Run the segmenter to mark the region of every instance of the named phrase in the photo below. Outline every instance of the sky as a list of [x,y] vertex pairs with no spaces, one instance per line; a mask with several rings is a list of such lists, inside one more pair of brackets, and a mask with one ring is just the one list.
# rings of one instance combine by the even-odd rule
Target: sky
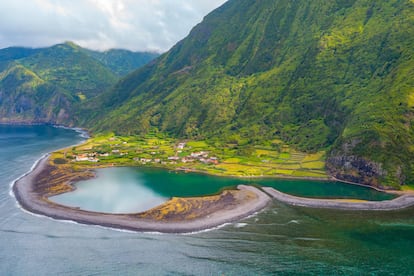
[[203,19],[209,12],[222,5],[227,0],[0,0],[0,48],[12,46],[39,47],[49,46],[67,41],[72,41],[83,47],[98,50],[104,50],[112,48],[121,48],[136,51],[151,51],[164,52],[186,36],[193,27]]

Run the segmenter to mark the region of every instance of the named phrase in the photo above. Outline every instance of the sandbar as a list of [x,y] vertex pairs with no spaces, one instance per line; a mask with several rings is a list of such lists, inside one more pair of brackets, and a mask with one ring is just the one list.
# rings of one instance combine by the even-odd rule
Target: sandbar
[[409,207],[414,206],[414,194],[404,194],[396,198],[391,200],[377,201],[361,201],[337,199],[319,199],[299,197],[286,194],[279,191],[273,188],[268,187],[264,187],[263,190],[264,191],[278,201],[291,205],[312,208],[336,209],[349,210],[381,211],[387,211],[403,209]]
[[[54,171],[50,171],[49,156],[44,156],[36,165],[33,170],[16,181],[13,186],[14,195],[21,206],[30,212],[43,215],[60,220],[68,220],[90,225],[98,225],[113,228],[143,232],[184,233],[195,232],[216,227],[224,224],[242,219],[263,209],[271,202],[271,198],[266,194],[253,186],[238,185],[237,190],[225,191],[216,196],[193,198],[174,198],[165,204],[143,213],[133,214],[115,214],[92,212],[61,205],[48,200],[48,194],[40,181],[52,181]],[[59,175],[55,177],[63,177]]]

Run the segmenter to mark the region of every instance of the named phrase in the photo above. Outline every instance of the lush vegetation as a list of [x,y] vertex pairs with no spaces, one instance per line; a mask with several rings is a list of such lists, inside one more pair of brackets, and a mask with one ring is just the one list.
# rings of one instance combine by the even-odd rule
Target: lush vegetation
[[17,62],[36,73],[42,79],[54,85],[62,88],[73,93],[80,93],[85,94],[88,98],[96,95],[103,90],[112,85],[117,81],[117,77],[110,70],[95,59],[84,54],[81,48],[72,43],[65,43],[46,48]]
[[146,134],[153,127],[172,136],[193,139],[216,139],[227,143],[257,145],[279,138],[297,150],[309,152],[327,151],[327,166],[331,174],[341,179],[363,183],[397,187],[401,184],[414,182],[414,153],[412,128],[414,100],[414,2],[410,0],[377,1],[369,0],[336,1],[318,0],[314,1],[268,0],[230,0],[193,29],[189,36],[151,64],[125,78],[110,91],[93,101],[101,110],[91,110],[92,118],[90,125],[96,131],[112,130],[120,134]]
[[71,164],[76,169],[115,166],[148,166],[189,171],[195,171],[219,175],[248,177],[269,176],[327,178],[324,166],[325,151],[312,154],[296,151],[279,140],[269,141],[266,145],[258,146],[230,144],[211,140],[206,141],[184,140],[175,139],[153,130],[144,137],[134,136],[117,136],[113,134],[99,135],[90,139],[82,145],[56,152],[52,158],[56,164]]
[[112,49],[102,52],[83,49],[86,54],[98,60],[108,68],[114,73],[119,76],[125,76],[129,73],[145,65],[160,55],[158,53],[150,52],[133,52],[128,50],[118,49]]
[[35,73],[22,65],[15,62],[10,62],[6,68],[0,74],[0,123],[40,123],[44,122],[53,123],[67,123],[71,121],[69,114],[73,112],[72,108],[79,100],[69,92],[62,88],[54,85],[42,79]]
[[147,53],[135,53],[127,51],[114,50],[102,53],[84,49],[70,42],[46,48],[36,49],[13,47],[0,50],[0,122],[37,123],[35,122],[57,123],[70,125],[80,120],[75,113],[86,99],[91,99],[113,85],[119,78],[120,74],[126,74],[142,65],[146,61],[155,57],[155,54],[151,55]]

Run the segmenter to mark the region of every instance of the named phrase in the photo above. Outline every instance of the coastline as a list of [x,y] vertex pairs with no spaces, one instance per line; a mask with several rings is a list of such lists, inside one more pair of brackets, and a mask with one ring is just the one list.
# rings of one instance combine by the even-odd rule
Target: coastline
[[298,206],[303,207],[325,209],[351,210],[360,211],[388,211],[404,209],[409,207],[414,206],[414,194],[404,194],[396,198],[391,200],[379,201],[361,201],[355,202],[351,200],[319,199],[308,198],[292,196],[281,192],[273,188],[267,187],[261,188],[269,195],[276,200],[293,206]]
[[368,188],[373,189],[379,192],[387,193],[397,195],[414,194],[414,193],[409,192],[400,190],[386,189],[380,187],[363,184],[349,181],[341,180],[334,177],[331,177],[330,180],[342,183],[358,186]]
[[[32,170],[21,177],[14,182],[12,189],[16,199],[22,208],[32,213],[47,216],[59,220],[67,220],[77,222],[82,224],[95,225],[126,230],[145,232],[180,233],[189,233],[213,228],[227,223],[236,221],[249,216],[263,209],[271,202],[271,198],[263,192],[258,189],[251,186],[239,185],[237,190],[230,193],[224,192],[215,198],[202,213],[195,219],[182,219],[178,216],[173,219],[166,219],[158,220],[146,215],[147,212],[136,214],[113,214],[90,212],[57,204],[48,200],[46,195],[36,187],[39,175],[47,173],[48,160],[50,155],[46,155],[39,160]],[[189,199],[190,204],[197,199]],[[197,200],[204,199],[199,197]],[[154,210],[148,210],[154,212]]]
[[[13,182],[12,189],[15,198],[22,208],[31,213],[45,216],[59,220],[71,221],[83,224],[100,226],[131,231],[171,233],[191,233],[214,228],[224,224],[240,220],[260,211],[270,204],[274,200],[291,205],[312,208],[322,208],[346,210],[366,210],[385,211],[396,210],[414,206],[414,195],[409,193],[392,200],[378,202],[326,199],[318,199],[298,197],[286,194],[269,187],[265,187],[261,190],[252,186],[239,185],[236,190],[226,190],[219,195],[194,198],[173,198],[165,203],[143,213],[129,214],[112,214],[86,211],[58,204],[48,200],[48,190],[38,184],[41,177],[49,177],[51,172],[49,161],[50,154],[45,154],[32,167],[30,171]],[[84,177],[93,177],[90,171],[83,171],[74,178],[65,179],[70,183],[63,183],[64,190],[54,191],[55,194],[70,191],[64,189],[73,189],[72,182]],[[176,206],[184,206],[188,207],[186,213],[181,210],[172,210]],[[159,216],[167,210],[167,215]]]

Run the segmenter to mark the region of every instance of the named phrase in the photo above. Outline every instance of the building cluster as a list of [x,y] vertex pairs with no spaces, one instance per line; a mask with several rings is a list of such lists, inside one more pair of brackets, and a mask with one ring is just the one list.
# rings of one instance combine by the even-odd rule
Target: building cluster
[[[98,162],[101,160],[97,157],[107,157],[111,155],[108,153],[101,153],[93,152],[91,153],[83,153],[76,155],[75,156],[75,161],[78,162],[86,161],[93,162]],[[119,150],[113,150],[112,153],[115,154],[119,155],[121,156],[126,155],[129,153],[121,152],[117,151]]]
[[[177,155],[182,152],[186,145],[186,143],[182,142],[176,146],[176,155],[167,157],[167,160],[163,160],[160,158],[149,158],[137,157],[133,158],[134,161],[139,162],[143,164],[158,163],[163,165],[170,164],[176,164],[180,162],[185,163],[192,163],[199,162],[205,164],[219,164],[218,158],[213,156],[209,156],[209,153],[205,151],[193,152],[187,156],[181,157]],[[80,154],[75,156],[75,161],[79,162],[83,161],[96,162],[100,161],[98,157],[106,157],[110,156],[110,154],[123,156],[129,154],[125,152],[122,152],[118,149],[114,149],[109,153],[96,153],[98,152]],[[151,155],[156,155],[156,152],[151,152]]]
[[157,163],[164,164],[162,165],[169,164],[176,164],[180,162],[185,163],[190,163],[199,162],[205,164],[219,164],[219,161],[217,157],[209,157],[209,154],[206,152],[194,152],[187,156],[183,157],[175,156],[169,156],[166,161],[158,158],[153,159],[149,158],[140,158],[138,157],[134,158],[134,161],[141,162],[142,164]]
[[94,154],[90,153],[88,154],[80,154],[75,156],[75,160],[78,162],[85,161],[94,162],[98,162],[99,160]]

